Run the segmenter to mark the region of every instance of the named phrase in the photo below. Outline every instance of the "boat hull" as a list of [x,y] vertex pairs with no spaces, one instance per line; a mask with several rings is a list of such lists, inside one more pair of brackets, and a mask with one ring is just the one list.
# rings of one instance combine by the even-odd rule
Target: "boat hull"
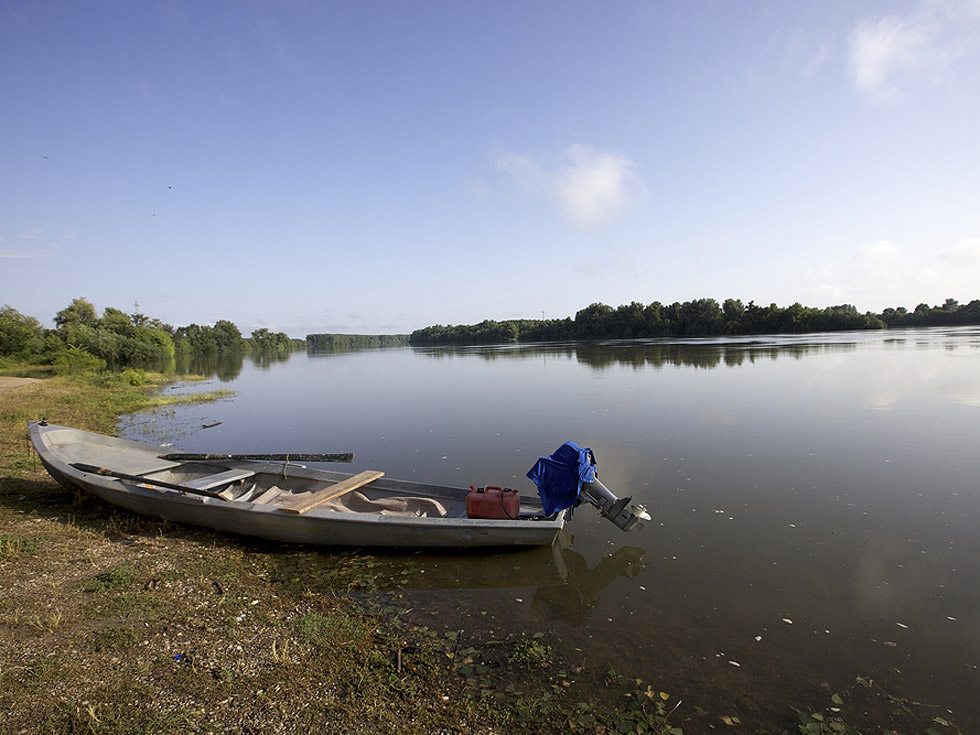
[[[434,500],[449,509],[445,517],[375,512],[358,512],[319,507],[300,514],[288,512],[278,505],[189,493],[131,480],[83,471],[72,465],[92,465],[136,476],[170,476],[186,470],[183,464],[159,459],[168,449],[59,426],[33,423],[29,426],[32,443],[48,473],[63,486],[83,490],[113,505],[135,513],[235,534],[283,542],[336,546],[417,548],[436,547],[459,548],[551,545],[564,525],[564,513],[549,519],[472,519],[465,517],[465,490],[383,478],[370,485],[377,497],[404,497]],[[259,479],[271,477],[282,485],[292,484],[308,488],[316,484],[333,484],[351,475],[290,465],[286,469],[288,476],[282,478],[283,464],[228,460],[210,468],[215,472],[236,468],[250,471]],[[531,498],[521,498],[524,508],[535,501]]]

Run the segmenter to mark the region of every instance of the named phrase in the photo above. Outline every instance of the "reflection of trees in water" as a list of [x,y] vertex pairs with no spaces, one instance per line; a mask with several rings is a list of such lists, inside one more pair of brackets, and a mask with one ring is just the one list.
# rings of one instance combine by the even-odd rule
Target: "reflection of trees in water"
[[187,375],[216,376],[221,382],[228,382],[236,379],[241,373],[244,358],[242,354],[210,352],[191,354],[177,357],[175,371],[178,375]]
[[710,369],[721,366],[734,367],[763,360],[775,360],[779,357],[798,359],[808,355],[826,353],[856,351],[856,344],[852,343],[765,345],[737,343],[733,344],[711,344],[671,343],[641,344],[633,343],[626,345],[590,345],[588,349],[578,349],[576,355],[579,361],[593,368],[602,369],[618,365],[624,365],[636,368],[649,367],[657,369],[667,366],[677,366]]
[[[221,382],[229,382],[239,377],[244,363],[245,356],[241,353],[208,351],[191,354],[186,354],[178,356],[175,361],[175,372],[179,375],[189,375],[216,376]],[[292,353],[285,353],[273,351],[254,351],[248,355],[256,369],[269,369],[272,365],[288,361]]]
[[596,605],[603,590],[615,580],[621,578],[632,579],[645,570],[647,565],[643,558],[646,552],[639,547],[625,546],[603,558],[594,568],[589,568],[584,556],[570,549],[563,549],[560,554],[568,574],[562,584],[538,587],[531,606],[547,620],[559,619],[573,625],[582,625],[591,609]]
[[255,366],[260,369],[269,369],[272,365],[288,361],[292,353],[271,352],[253,352],[251,356],[252,361]]
[[658,342],[624,341],[620,342],[590,342],[513,346],[477,347],[415,348],[418,353],[437,360],[476,355],[488,361],[512,358],[547,357],[573,360],[598,370],[619,366],[660,369],[666,366],[675,366],[711,369],[721,366],[734,367],[763,360],[775,360],[779,357],[799,359],[809,355],[856,351],[857,346],[855,342],[766,344],[747,342]]

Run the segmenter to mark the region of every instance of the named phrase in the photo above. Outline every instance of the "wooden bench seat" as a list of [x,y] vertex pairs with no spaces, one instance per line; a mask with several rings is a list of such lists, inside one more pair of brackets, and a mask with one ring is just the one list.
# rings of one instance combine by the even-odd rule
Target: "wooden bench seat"
[[310,492],[299,494],[282,502],[278,509],[288,513],[302,514],[320,505],[370,483],[384,475],[383,471],[367,470],[358,474],[334,484],[328,485]]

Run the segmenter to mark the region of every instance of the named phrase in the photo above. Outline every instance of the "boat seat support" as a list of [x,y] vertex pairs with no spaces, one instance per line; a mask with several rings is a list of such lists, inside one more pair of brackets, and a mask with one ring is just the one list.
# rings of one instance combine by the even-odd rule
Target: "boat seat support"
[[223,472],[207,475],[189,480],[183,483],[185,485],[196,490],[207,491],[252,477],[255,473],[251,470],[243,469],[230,469]]

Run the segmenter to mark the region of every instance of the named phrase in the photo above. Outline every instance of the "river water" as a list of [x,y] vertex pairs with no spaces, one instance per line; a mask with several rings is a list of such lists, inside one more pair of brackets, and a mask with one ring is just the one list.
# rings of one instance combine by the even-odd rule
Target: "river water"
[[581,660],[649,681],[664,691],[728,691],[733,709],[789,709],[808,697],[852,687],[857,677],[886,683],[893,696],[936,705],[966,731],[980,731],[975,698],[980,679],[980,329],[961,328],[676,341],[653,340],[443,349],[404,348],[321,355],[296,354],[282,362],[245,364],[203,383],[175,386],[179,392],[231,388],[233,399],[126,418],[122,434],[187,450],[219,452],[357,452],[351,471],[382,468],[389,476],[452,485],[506,485],[534,493],[526,470],[568,439],[593,449],[603,483],[619,495],[634,494],[654,518],[645,527],[626,535],[586,506],[579,509],[556,549],[472,555],[378,554],[379,586],[397,578],[400,593],[447,630],[482,626],[554,634]]

